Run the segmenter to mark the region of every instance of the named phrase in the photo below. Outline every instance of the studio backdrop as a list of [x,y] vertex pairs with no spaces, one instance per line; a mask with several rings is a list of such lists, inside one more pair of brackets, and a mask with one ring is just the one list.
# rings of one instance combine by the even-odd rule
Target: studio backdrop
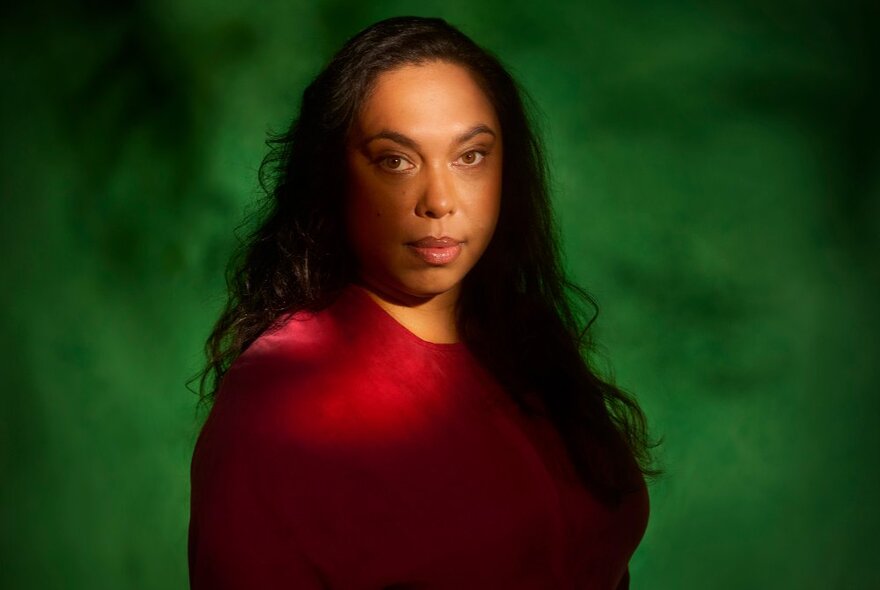
[[203,366],[202,346],[225,299],[224,266],[236,242],[235,232],[260,195],[256,176],[267,134],[289,125],[305,85],[344,40],[371,22],[397,14],[440,15],[498,55],[534,100],[551,165],[553,195],[570,275],[599,301],[596,329],[604,374],[638,397],[649,419],[663,475],[652,484],[650,527],[631,563],[633,588],[659,590],[770,588],[813,589],[878,587],[878,385],[880,182],[877,4],[857,1],[772,2],[758,1],[418,2],[144,1],[32,2],[2,10],[2,130],[0,238],[2,242],[0,444],[0,588],[185,589],[190,456],[203,416],[185,382]]

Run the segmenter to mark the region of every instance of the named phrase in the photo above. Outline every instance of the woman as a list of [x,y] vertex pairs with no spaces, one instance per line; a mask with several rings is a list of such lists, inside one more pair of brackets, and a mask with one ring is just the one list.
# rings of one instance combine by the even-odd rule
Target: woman
[[189,559],[193,588],[524,588],[627,588],[629,559],[643,535],[647,519],[645,419],[633,400],[595,375],[585,360],[591,345],[565,290],[589,298],[565,279],[559,260],[546,186],[543,157],[514,83],[497,60],[443,20],[405,17],[378,22],[350,40],[305,91],[299,117],[263,163],[261,178],[269,195],[266,212],[233,268],[229,303],[208,342],[202,393],[213,405],[193,455]]

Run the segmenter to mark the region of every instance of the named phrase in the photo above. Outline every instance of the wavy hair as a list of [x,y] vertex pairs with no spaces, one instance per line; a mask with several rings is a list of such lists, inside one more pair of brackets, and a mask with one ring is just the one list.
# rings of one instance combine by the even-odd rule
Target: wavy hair
[[457,316],[460,338],[527,415],[545,414],[558,429],[580,480],[602,498],[612,503],[639,485],[633,477],[633,459],[643,475],[653,475],[645,416],[632,396],[599,376],[593,365],[596,347],[589,331],[599,312],[593,297],[566,277],[550,202],[547,171],[542,147],[524,102],[527,98],[497,58],[448,23],[438,18],[396,17],[373,24],[350,39],[303,92],[299,115],[286,132],[268,137],[269,150],[260,167],[259,179],[265,195],[257,214],[257,223],[232,258],[227,271],[228,301],[206,343],[207,364],[197,378],[202,402],[210,404],[231,364],[260,335],[271,328],[284,313],[299,310],[319,311],[332,303],[344,286],[355,278],[355,260],[346,237],[343,208],[347,180],[341,171],[347,134],[379,74],[405,65],[441,61],[458,64],[470,72],[495,108],[503,133],[502,205],[494,236],[483,255],[463,281]]

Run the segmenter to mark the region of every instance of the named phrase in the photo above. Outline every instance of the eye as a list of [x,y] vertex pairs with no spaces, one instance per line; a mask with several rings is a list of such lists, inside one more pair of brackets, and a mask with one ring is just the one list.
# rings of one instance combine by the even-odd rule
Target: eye
[[415,166],[404,157],[395,155],[387,155],[389,156],[384,156],[378,159],[377,163],[383,168],[392,172],[402,172],[410,170],[415,167]]
[[485,155],[483,152],[476,150],[472,150],[463,154],[459,159],[463,164],[463,165],[468,167],[477,165],[484,159]]

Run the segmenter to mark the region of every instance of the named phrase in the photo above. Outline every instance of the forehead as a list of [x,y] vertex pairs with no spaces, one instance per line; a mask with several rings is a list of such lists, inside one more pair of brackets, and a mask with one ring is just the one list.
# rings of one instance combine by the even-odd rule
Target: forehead
[[383,73],[378,76],[369,95],[360,110],[354,129],[355,134],[362,135],[374,133],[384,130],[392,130],[415,136],[420,135],[427,137],[451,134],[456,135],[478,124],[488,125],[501,135],[494,107],[471,73],[464,67],[446,62],[431,62],[426,64],[403,66]]

